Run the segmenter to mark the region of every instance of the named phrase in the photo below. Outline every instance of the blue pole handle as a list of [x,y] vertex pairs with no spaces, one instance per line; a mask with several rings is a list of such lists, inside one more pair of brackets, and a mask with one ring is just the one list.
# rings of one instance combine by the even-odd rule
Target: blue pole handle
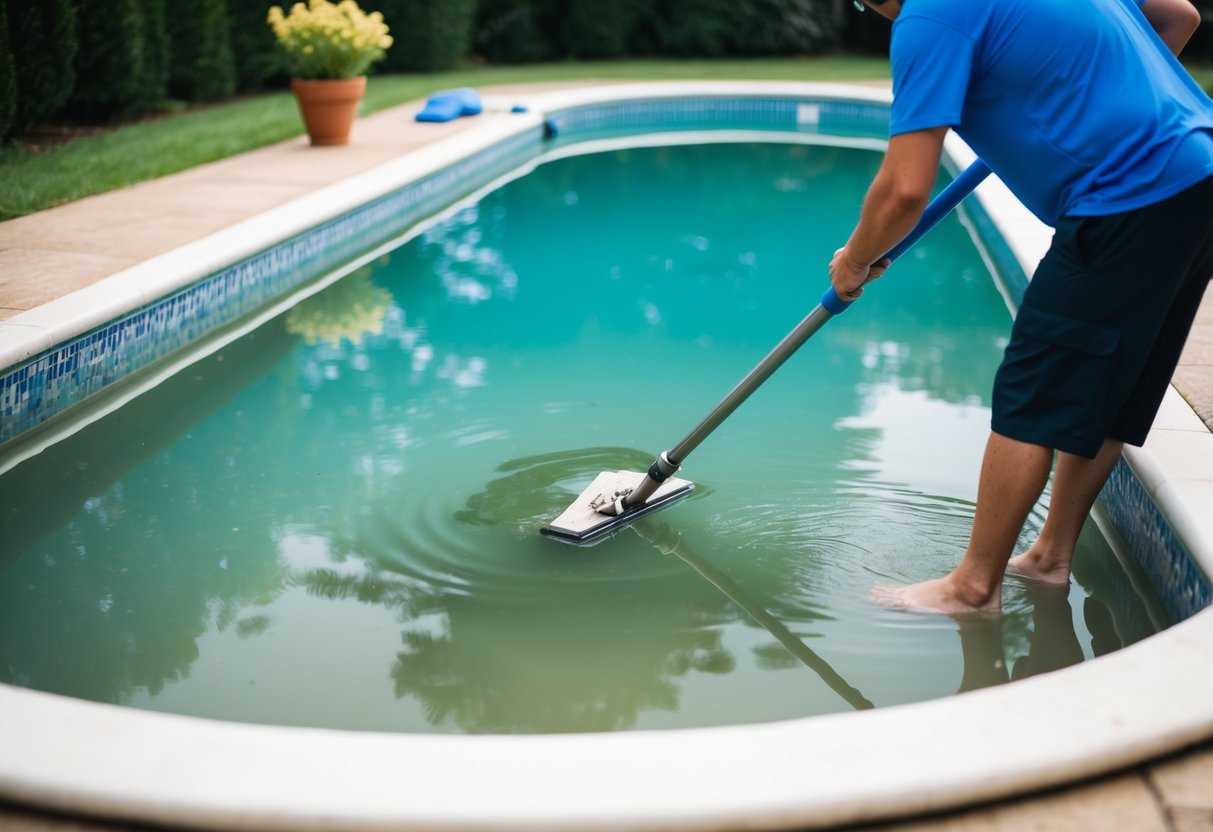
[[[938,195],[933,199],[924,211],[919,221],[909,234],[882,258],[895,261],[918,241],[961,202],[990,174],[990,170],[984,162],[978,159],[962,172]],[[840,297],[831,284],[821,298],[821,306],[832,315],[838,315],[845,311],[855,301],[847,301]]]

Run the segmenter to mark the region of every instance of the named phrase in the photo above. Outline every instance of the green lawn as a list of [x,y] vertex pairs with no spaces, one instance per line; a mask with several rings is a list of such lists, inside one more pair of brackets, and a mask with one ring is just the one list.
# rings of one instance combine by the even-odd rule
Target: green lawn
[[[292,95],[284,91],[250,97],[131,124],[34,152],[17,145],[0,146],[0,220],[16,217],[66,202],[154,178],[296,136],[303,130]],[[859,80],[888,78],[887,60],[868,57],[830,57],[741,61],[659,61],[595,62],[471,69],[424,75],[389,75],[372,77],[362,109],[363,114],[423,98],[435,90],[466,86],[484,88],[492,85],[559,81],[725,79],[756,80]],[[1213,65],[1191,66],[1192,75],[1206,88],[1213,86]]]
[[[130,124],[34,152],[17,145],[0,146],[0,220],[13,218],[59,204],[161,176],[297,136],[303,129],[292,94],[283,90]],[[437,90],[455,87],[579,80],[756,79],[785,80],[843,80],[887,78],[887,61],[880,58],[831,57],[827,58],[740,61],[643,61],[563,64],[471,69],[424,75],[385,75],[372,78],[361,110],[363,114],[423,98]]]

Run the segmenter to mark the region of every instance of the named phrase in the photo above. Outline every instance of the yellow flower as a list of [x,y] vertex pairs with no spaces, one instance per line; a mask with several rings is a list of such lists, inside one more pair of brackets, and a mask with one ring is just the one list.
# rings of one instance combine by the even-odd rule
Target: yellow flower
[[380,12],[363,13],[355,0],[341,0],[337,4],[327,0],[308,0],[307,4],[296,2],[286,16],[279,6],[270,7],[266,20],[286,55],[291,73],[300,78],[346,78],[363,74],[372,63],[384,57],[385,50],[394,42]]

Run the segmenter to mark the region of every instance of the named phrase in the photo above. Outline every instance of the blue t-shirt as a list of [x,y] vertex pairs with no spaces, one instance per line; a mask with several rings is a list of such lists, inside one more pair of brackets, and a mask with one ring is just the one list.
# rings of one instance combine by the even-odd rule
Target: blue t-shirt
[[1213,174],[1213,101],[1197,86],[1150,26],[1133,0],[906,0],[893,26],[891,53],[894,99],[891,111],[890,135],[944,126],[952,127],[1035,215],[1051,226],[1067,215],[1104,215],[1146,206],[1171,196]]

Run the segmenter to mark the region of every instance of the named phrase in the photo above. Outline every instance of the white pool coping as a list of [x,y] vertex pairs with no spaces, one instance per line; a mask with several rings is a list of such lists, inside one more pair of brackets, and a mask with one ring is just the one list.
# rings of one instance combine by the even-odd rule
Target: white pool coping
[[[910,705],[748,726],[581,735],[499,736],[408,735],[250,725],[135,710],[0,685],[0,798],[58,810],[173,825],[235,829],[652,829],[687,830],[807,828],[914,815],[1030,792],[1129,766],[1213,736],[1213,608],[1134,645],[1073,667],[1007,685]],[[0,323],[0,368],[114,317],[115,312],[161,296],[274,239],[310,226],[542,121],[542,113],[584,103],[639,98],[775,93],[887,102],[887,90],[839,84],[689,83],[610,86],[535,95],[522,121],[489,122],[103,281],[92,287]],[[1125,455],[1207,575],[1213,569],[1213,435],[1172,390],[1146,447]],[[1049,234],[997,181],[987,181],[977,192],[1029,274],[1048,244]],[[950,139],[946,151],[961,167],[973,158],[962,142]]]

